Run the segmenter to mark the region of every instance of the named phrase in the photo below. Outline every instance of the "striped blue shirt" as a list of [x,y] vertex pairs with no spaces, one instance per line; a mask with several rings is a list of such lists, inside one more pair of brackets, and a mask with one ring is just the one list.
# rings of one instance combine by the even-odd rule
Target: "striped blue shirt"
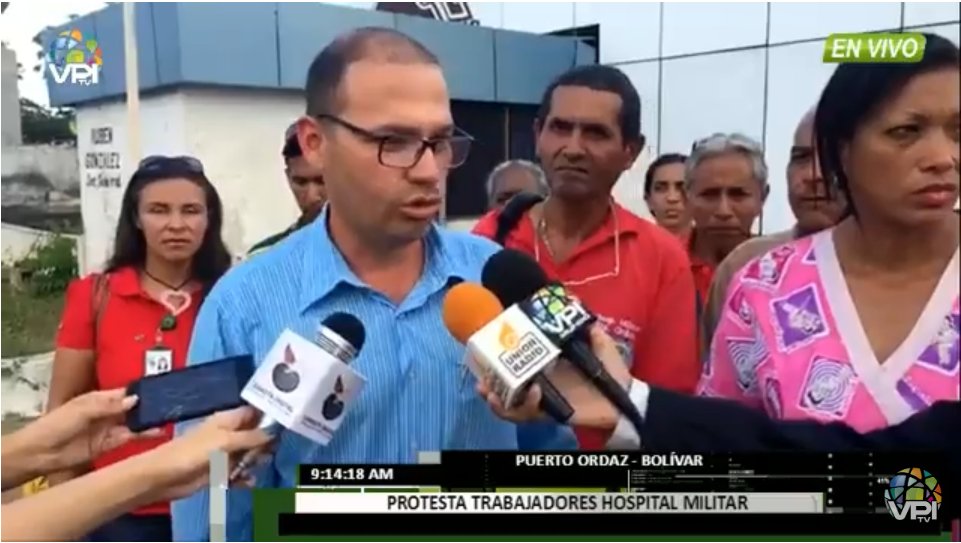
[[[365,285],[351,270],[327,233],[326,210],[314,223],[231,270],[211,291],[198,315],[188,356],[188,365],[199,364],[229,356],[250,353],[260,361],[285,327],[307,338],[314,337],[318,324],[327,316],[340,310],[357,316],[366,326],[366,342],[352,366],[368,380],[332,441],[324,447],[290,432],[283,432],[270,465],[257,474],[258,487],[295,487],[297,466],[302,463],[416,463],[417,451],[523,449],[574,449],[577,443],[570,429],[550,423],[517,426],[496,418],[475,391],[474,376],[461,364],[465,349],[447,331],[441,317],[442,301],[448,287],[457,280],[479,281],[482,266],[499,246],[477,236],[432,227],[426,238],[423,276],[400,305]],[[208,539],[208,495],[205,489],[172,505],[174,539],[195,541]],[[249,491],[230,490],[228,500],[227,530],[229,540],[252,540],[252,502]],[[190,424],[178,425],[179,434]]]

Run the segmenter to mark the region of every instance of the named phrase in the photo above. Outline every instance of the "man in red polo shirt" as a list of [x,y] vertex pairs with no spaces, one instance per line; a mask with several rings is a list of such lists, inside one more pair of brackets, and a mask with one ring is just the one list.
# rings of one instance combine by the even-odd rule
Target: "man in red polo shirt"
[[768,171],[760,144],[742,134],[717,134],[697,141],[685,166],[685,179],[688,205],[695,226],[687,241],[692,273],[697,290],[699,311],[707,299],[715,268],[734,249],[751,236],[752,225],[760,214],[768,192]]
[[[525,213],[503,241],[506,246],[532,254],[550,277],[566,285],[593,311],[616,342],[635,377],[684,393],[694,391],[700,370],[696,352],[695,292],[687,255],[671,234],[631,213],[613,201],[611,191],[619,176],[632,165],[645,142],[640,130],[640,99],[629,79],[614,67],[593,65],[575,68],[559,77],[546,89],[535,124],[537,154],[548,179],[551,196]],[[484,216],[473,231],[480,235],[494,239],[501,209]],[[602,449],[607,437],[595,430],[577,429],[582,448]]]

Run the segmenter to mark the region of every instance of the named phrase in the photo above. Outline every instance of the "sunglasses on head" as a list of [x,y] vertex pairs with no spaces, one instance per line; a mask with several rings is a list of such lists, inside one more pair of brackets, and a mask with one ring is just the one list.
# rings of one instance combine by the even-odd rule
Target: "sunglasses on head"
[[138,165],[137,172],[142,173],[165,171],[171,169],[185,169],[190,172],[200,174],[204,174],[204,169],[202,163],[197,159],[191,156],[173,156],[153,155],[142,159]]

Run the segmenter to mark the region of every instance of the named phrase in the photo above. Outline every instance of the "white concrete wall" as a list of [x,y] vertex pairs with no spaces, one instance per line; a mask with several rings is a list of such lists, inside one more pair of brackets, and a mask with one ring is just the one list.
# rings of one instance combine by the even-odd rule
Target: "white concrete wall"
[[299,93],[276,91],[245,91],[221,89],[192,89],[184,92],[186,149],[204,163],[208,176],[217,188],[224,205],[224,238],[233,253],[240,254],[262,239],[286,228],[298,218],[299,211],[285,181],[282,153],[285,129],[305,111],[304,99]]
[[[296,93],[224,89],[188,89],[166,94],[144,96],[141,101],[141,138],[143,155],[193,155],[203,162],[207,175],[217,189],[224,204],[224,238],[233,255],[241,255],[256,242],[289,226],[299,216],[296,204],[285,183],[281,153],[284,131],[304,110],[303,98]],[[110,254],[124,190],[138,160],[127,159],[126,110],[122,101],[95,105],[77,109],[78,145],[86,254],[89,270],[98,269]],[[90,153],[120,153],[120,170],[88,167],[85,158]],[[112,128],[112,143],[95,145],[90,131],[96,128]],[[97,185],[103,176],[119,179],[120,186],[89,186],[90,179]]]
[[33,172],[41,174],[48,179],[55,189],[64,192],[79,187],[78,155],[76,147],[70,146],[35,145],[23,145],[19,146],[2,147],[2,175],[24,174]]

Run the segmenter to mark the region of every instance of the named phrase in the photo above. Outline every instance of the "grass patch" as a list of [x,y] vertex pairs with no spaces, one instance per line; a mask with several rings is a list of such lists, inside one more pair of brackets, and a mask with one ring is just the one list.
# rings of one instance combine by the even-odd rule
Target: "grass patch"
[[13,288],[7,281],[2,281],[2,302],[0,309],[2,316],[2,342],[0,346],[3,358],[36,354],[53,350],[56,332],[64,303],[64,293],[62,292],[39,296],[33,295],[28,291]]

